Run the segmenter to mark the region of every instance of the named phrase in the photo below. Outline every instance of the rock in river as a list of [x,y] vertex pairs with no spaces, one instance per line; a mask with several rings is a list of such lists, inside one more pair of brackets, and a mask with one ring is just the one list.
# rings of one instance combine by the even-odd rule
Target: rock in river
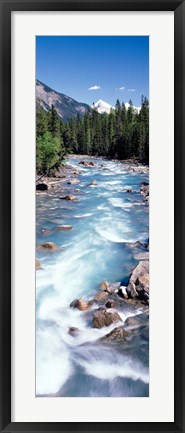
[[130,332],[124,329],[126,328],[123,327],[116,327],[118,328],[114,328],[109,334],[107,334],[103,337],[101,339],[102,342],[107,342],[122,341],[126,341],[129,336],[130,336]]
[[117,322],[122,321],[122,320],[117,311],[111,308],[110,309],[100,308],[100,309],[96,311],[93,315],[93,321],[92,326],[95,328],[99,328],[99,329],[105,326],[108,326],[112,324]]
[[108,293],[104,291],[101,291],[96,295],[95,300],[96,301],[98,302],[107,300],[107,299],[109,295]]
[[67,184],[75,185],[80,183],[80,180],[79,180],[75,178],[72,179],[67,182]]
[[68,231],[72,229],[73,228],[72,225],[60,225],[62,226],[57,226],[57,230],[66,231]]
[[73,337],[74,337],[78,336],[80,331],[79,328],[74,327],[70,327],[68,331],[68,334],[72,336]]
[[38,247],[36,248],[43,250],[50,250],[55,251],[59,249],[59,247],[53,242],[45,242],[45,243],[38,245]]
[[90,308],[91,304],[91,303],[86,301],[81,298],[79,299],[75,299],[70,305],[70,307],[79,309],[81,311],[88,310]]
[[36,190],[39,191],[37,190],[42,191],[48,190],[48,185],[45,183],[38,183],[40,184],[36,184]]
[[83,160],[79,162],[79,165],[84,165],[86,167],[94,167],[95,165],[96,164],[92,161],[85,161]]
[[36,261],[36,270],[38,270],[42,269],[41,266],[40,262],[37,258]]
[[68,195],[60,197],[60,199],[65,200],[72,201],[77,200],[76,196],[75,196],[71,194]]
[[96,180],[92,180],[89,185],[90,186],[96,186],[97,185],[97,181]]

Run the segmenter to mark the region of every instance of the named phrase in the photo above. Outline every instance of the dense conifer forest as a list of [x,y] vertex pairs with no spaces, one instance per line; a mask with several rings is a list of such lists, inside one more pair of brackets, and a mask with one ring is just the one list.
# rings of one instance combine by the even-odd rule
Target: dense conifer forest
[[125,160],[133,158],[145,163],[149,163],[149,102],[146,97],[142,97],[141,105],[141,109],[139,113],[134,109],[132,101],[129,101],[130,106],[127,110],[125,105],[118,100],[116,102],[115,109],[111,109],[110,113],[99,114],[95,108],[91,111],[86,111],[83,117],[78,114],[76,118],[72,118],[69,122],[65,122],[58,117],[57,112],[53,105],[48,113],[40,107],[37,107],[36,126],[36,164],[38,173],[49,175],[52,168],[56,168],[60,166],[65,155],[71,153],[101,156],[113,159]]

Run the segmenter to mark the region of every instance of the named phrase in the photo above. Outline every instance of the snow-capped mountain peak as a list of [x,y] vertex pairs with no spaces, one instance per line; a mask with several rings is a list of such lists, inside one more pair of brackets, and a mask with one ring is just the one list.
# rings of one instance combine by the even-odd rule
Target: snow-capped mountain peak
[[[91,108],[95,109],[101,114],[105,113],[105,112],[109,114],[111,110],[111,109],[116,109],[110,104],[101,99],[100,98],[97,102],[92,104]],[[141,107],[139,107],[133,106],[134,111],[139,114]],[[129,102],[126,102],[125,105],[127,111],[130,106]]]
[[115,108],[110,105],[110,104],[106,102],[101,99],[98,100],[98,101],[91,106],[91,108],[95,108],[100,114],[106,113],[105,112],[109,114],[112,108]]
[[[141,107],[139,107],[133,106],[134,111],[136,111],[139,115],[139,113],[141,109]],[[129,102],[126,102],[125,105],[127,111],[130,106]]]

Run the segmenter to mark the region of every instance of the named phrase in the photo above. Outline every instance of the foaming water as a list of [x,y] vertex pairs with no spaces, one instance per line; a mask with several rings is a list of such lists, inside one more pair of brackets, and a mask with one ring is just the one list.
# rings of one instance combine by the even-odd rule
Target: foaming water
[[[148,348],[145,343],[141,349],[113,350],[99,343],[99,339],[115,328],[115,325],[99,329],[92,328],[92,317],[93,311],[83,312],[69,308],[70,303],[76,298],[92,299],[98,290],[99,283],[104,280],[115,282],[127,279],[133,266],[137,263],[126,244],[139,240],[145,242],[148,237],[148,209],[140,195],[140,183],[148,180],[147,174],[130,174],[126,168],[119,162],[94,159],[96,167],[92,168],[79,166],[79,158],[72,157],[67,162],[83,173],[77,176],[81,183],[76,186],[80,191],[75,193],[76,185],[65,185],[65,192],[75,194],[79,200],[75,202],[66,202],[60,199],[60,193],[57,197],[47,196],[37,196],[37,244],[47,241],[55,242],[61,249],[55,253],[37,251],[37,256],[41,262],[42,270],[36,272],[36,317],[37,321],[36,380],[36,387],[37,395],[80,396],[148,396],[148,359],[146,355]],[[127,317],[140,312],[130,310],[124,311],[118,311],[123,322],[117,323],[116,327],[123,323]],[[56,230],[57,225],[73,225],[72,230],[67,231]],[[80,329],[75,338],[68,333],[71,327]],[[129,186],[134,190],[131,194],[124,192]],[[94,179],[98,184],[93,186],[89,185]],[[105,166],[105,171],[100,166],[103,162]]]

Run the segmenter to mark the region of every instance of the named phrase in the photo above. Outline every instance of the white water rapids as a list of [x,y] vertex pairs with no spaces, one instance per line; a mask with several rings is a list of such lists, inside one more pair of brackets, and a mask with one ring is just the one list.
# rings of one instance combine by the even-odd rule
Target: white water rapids
[[[126,243],[138,241],[146,242],[148,238],[148,208],[140,194],[140,182],[148,182],[148,174],[129,173],[127,167],[118,162],[93,159],[96,164],[94,168],[79,166],[79,158],[71,157],[67,162],[82,172],[74,177],[81,181],[78,185],[65,185],[66,191],[77,196],[79,201],[69,202],[60,199],[61,194],[51,196],[39,194],[37,198],[37,245],[47,241],[55,242],[61,249],[55,253],[51,253],[40,251],[36,253],[43,269],[36,272],[36,395],[78,396],[147,396],[149,376],[148,369],[148,343],[141,345],[138,339],[138,346],[129,348],[129,350],[116,348],[112,351],[109,346],[98,344],[97,341],[112,330],[116,324],[100,329],[92,329],[92,311],[85,312],[70,308],[70,304],[75,298],[91,299],[98,291],[99,283],[104,280],[112,282],[120,281],[125,282],[134,266],[137,263]],[[118,311],[123,321],[128,317],[141,311],[126,310]],[[58,225],[73,225],[73,230],[67,231],[55,230]],[[80,332],[75,338],[67,333],[70,327],[78,328]],[[125,193],[124,189],[133,188],[133,193]],[[89,185],[92,180],[98,181],[96,186]],[[76,193],[77,188],[81,192]]]

